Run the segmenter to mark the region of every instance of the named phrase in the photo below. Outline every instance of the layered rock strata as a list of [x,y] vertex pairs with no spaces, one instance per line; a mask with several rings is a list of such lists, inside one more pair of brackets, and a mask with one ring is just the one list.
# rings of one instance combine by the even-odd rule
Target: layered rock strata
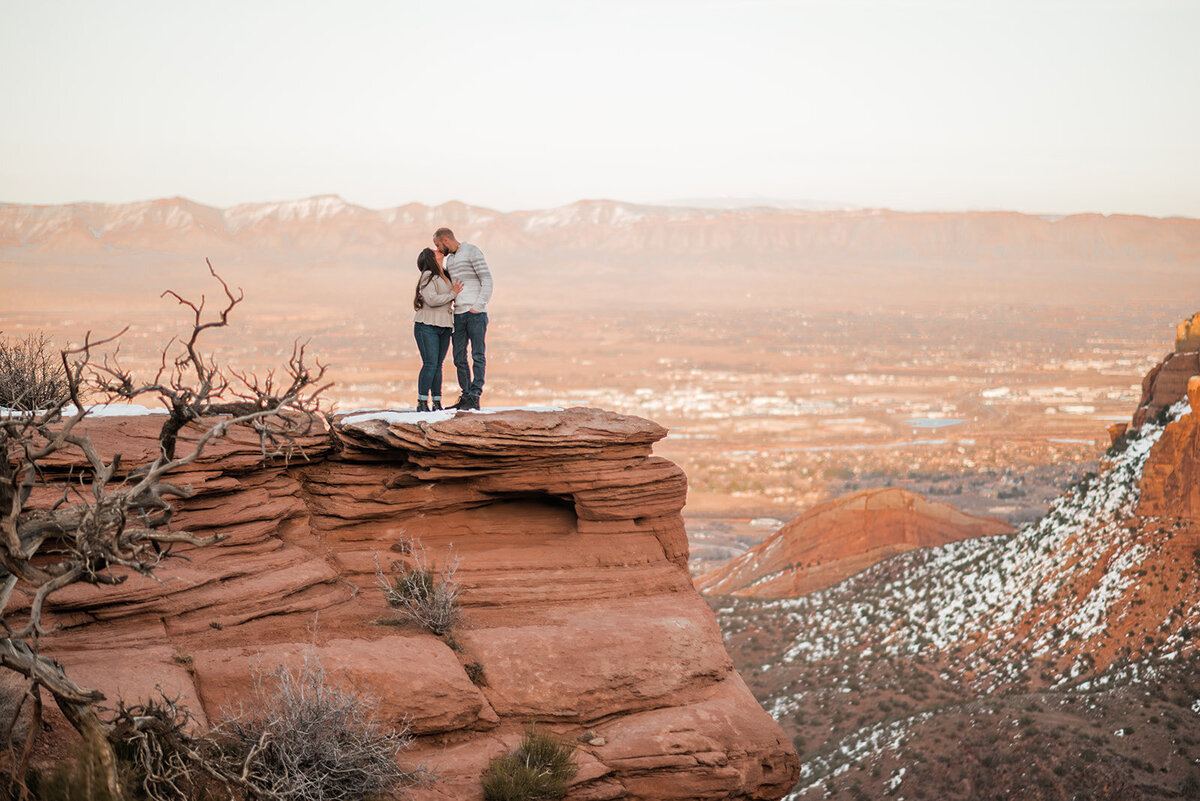
[[763,598],[797,597],[829,587],[883,560],[915,548],[934,547],[958,540],[1012,532],[1011,526],[1001,519],[972,516],[946,504],[935,503],[899,487],[857,491],[815,506],[730,563],[696,578],[696,586],[704,593]]
[[1172,517],[1200,520],[1200,423],[1196,417],[1200,406],[1200,312],[1178,324],[1174,351],[1152,369],[1144,379],[1142,399],[1132,421],[1131,430],[1136,430],[1185,397],[1191,411],[1168,425],[1152,448],[1142,473],[1138,514],[1147,516]]
[[1191,376],[1185,391],[1191,411],[1167,426],[1151,450],[1142,474],[1140,503],[1137,510],[1140,515],[1184,518],[1200,521],[1200,422],[1197,415],[1200,410],[1200,376]]
[[[418,740],[404,761],[425,764],[438,778],[417,794],[422,799],[479,799],[481,773],[490,759],[514,747],[530,720],[571,739],[590,733],[576,755],[580,768],[570,799],[775,799],[789,791],[798,776],[798,757],[778,725],[761,709],[731,665],[713,615],[693,587],[686,568],[688,548],[681,516],[687,481],[677,466],[650,453],[666,431],[649,421],[588,409],[421,415],[358,414],[334,420],[332,434],[304,441],[307,460],[263,467],[249,431],[218,445],[176,479],[196,489],[176,518],[180,528],[229,536],[223,544],[194,550],[159,571],[160,582],[133,577],[117,588],[75,588],[58,596],[54,612],[63,629],[45,642],[80,683],[101,689],[112,700],[181,693],[210,722],[250,695],[253,674],[316,652],[329,672],[380,698],[383,719],[410,725]],[[465,617],[452,643],[397,620],[376,584],[375,565],[402,558],[401,542],[417,537],[434,563],[456,555]],[[154,417],[95,419],[88,427],[101,449],[134,463],[153,452],[157,421]]]

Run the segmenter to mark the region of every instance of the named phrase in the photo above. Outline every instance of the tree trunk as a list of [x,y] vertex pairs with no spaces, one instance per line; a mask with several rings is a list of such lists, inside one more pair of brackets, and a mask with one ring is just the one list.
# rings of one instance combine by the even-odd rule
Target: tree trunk
[[125,797],[119,782],[116,755],[108,738],[106,728],[98,717],[90,704],[73,702],[54,696],[59,708],[84,739],[89,753],[94,754],[102,770],[102,779],[109,795],[113,801],[122,801]]
[[53,696],[58,707],[96,755],[103,771],[103,780],[113,801],[122,801],[125,797],[119,784],[116,757],[107,735],[107,729],[94,710],[93,703],[105,699],[101,693],[82,689],[68,679],[61,666],[54,660],[33,652],[26,643],[5,638],[0,640],[0,666],[11,669],[33,681],[36,693],[44,686]]

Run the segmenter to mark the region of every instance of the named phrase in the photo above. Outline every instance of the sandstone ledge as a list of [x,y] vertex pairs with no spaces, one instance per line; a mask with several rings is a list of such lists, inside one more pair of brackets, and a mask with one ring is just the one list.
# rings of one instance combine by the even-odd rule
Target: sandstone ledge
[[[606,744],[579,747],[580,774],[571,799],[774,799],[786,794],[798,776],[798,758],[779,726],[759,707],[732,666],[713,615],[691,584],[682,516],[687,481],[677,466],[650,453],[667,431],[651,421],[590,409],[428,415],[343,415],[304,443],[308,461],[261,466],[250,432],[239,432],[197,461],[180,480],[197,489],[176,517],[180,526],[231,537],[221,545],[192,551],[160,572],[161,583],[133,577],[114,592],[81,588],[59,596],[54,611],[63,629],[46,642],[72,673],[114,699],[150,696],[156,686],[188,697],[209,720],[247,696],[253,666],[293,662],[311,645],[328,667],[381,699],[384,718],[409,721],[419,740],[409,759],[426,762],[441,778],[419,798],[479,798],[479,775],[489,759],[513,746],[531,719],[569,738],[594,730]],[[459,559],[466,621],[458,633],[460,652],[417,628],[382,624],[393,616],[375,585],[374,568],[406,535],[417,537],[438,561],[451,545]],[[101,449],[135,462],[151,453],[160,417],[93,419],[88,427]],[[473,685],[462,666],[477,661],[484,667],[486,686]]]

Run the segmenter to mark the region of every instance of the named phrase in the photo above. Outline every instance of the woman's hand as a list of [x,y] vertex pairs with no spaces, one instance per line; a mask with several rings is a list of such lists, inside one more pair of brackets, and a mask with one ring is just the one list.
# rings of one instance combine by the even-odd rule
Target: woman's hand
[[455,281],[452,286],[452,292],[456,295],[460,293],[464,290],[464,285],[462,281]]

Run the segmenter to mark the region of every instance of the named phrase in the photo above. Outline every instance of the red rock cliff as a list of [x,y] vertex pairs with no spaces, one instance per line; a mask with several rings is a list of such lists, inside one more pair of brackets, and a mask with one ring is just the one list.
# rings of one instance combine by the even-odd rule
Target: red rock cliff
[[1196,418],[1200,407],[1200,376],[1191,376],[1185,391],[1191,408],[1190,412],[1166,427],[1162,435],[1152,448],[1143,471],[1141,483],[1141,497],[1137,512],[1142,515],[1185,518],[1200,521],[1200,421]]
[[1144,377],[1142,397],[1132,421],[1133,429],[1140,428],[1144,423],[1183,398],[1190,378],[1200,373],[1200,313],[1178,324],[1174,351],[1169,354]]
[[1190,412],[1166,427],[1161,437],[1153,446],[1142,473],[1140,502],[1137,510],[1140,515],[1185,518],[1200,521],[1200,423],[1197,419],[1197,412],[1200,408],[1200,312],[1178,324],[1174,351],[1166,356],[1144,379],[1142,399],[1132,421],[1132,428],[1137,429],[1145,422],[1186,397],[1190,405]]
[[[57,619],[65,628],[46,641],[74,677],[116,699],[182,692],[210,719],[249,692],[252,667],[293,660],[313,642],[326,667],[381,698],[383,715],[397,723],[406,716],[419,739],[405,761],[423,762],[440,777],[420,798],[480,798],[479,776],[489,759],[512,748],[531,719],[569,738],[591,729],[601,738],[577,751],[581,768],[571,799],[776,799],[788,792],[798,777],[798,757],[778,725],[762,710],[731,665],[713,615],[693,588],[686,567],[688,548],[680,512],[687,492],[679,467],[650,453],[666,430],[648,421],[595,410],[573,409],[562,412],[523,411],[378,419],[355,414],[335,421],[333,438],[317,437],[306,443],[309,461],[267,468],[258,463],[256,444],[246,435],[213,449],[181,479],[198,490],[178,514],[179,525],[232,538],[160,570],[161,583],[136,578],[102,593],[86,587],[58,596]],[[404,535],[417,537],[437,560],[451,544],[459,557],[466,622],[457,633],[461,653],[420,629],[377,624],[392,615],[374,581],[375,555],[383,561]],[[89,428],[102,450],[145,459],[154,446],[155,417],[94,419]],[[485,672],[487,686],[473,684],[462,665],[478,661]]]

